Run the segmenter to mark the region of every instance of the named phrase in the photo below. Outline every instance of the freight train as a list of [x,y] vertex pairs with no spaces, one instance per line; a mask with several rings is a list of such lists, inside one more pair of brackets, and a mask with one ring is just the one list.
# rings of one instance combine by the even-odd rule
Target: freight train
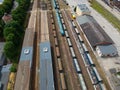
[[60,9],[59,5],[56,0],[52,0],[54,9],[55,9],[55,13],[57,21],[59,28],[59,30],[62,36],[66,35],[65,34],[64,30],[67,28],[64,26],[64,21],[61,13],[59,9]]
[[87,87],[84,80],[81,69],[79,65],[78,61],[73,48],[72,46],[74,46],[72,44],[67,30],[65,30],[65,33],[66,39],[68,43],[68,44],[71,54],[73,61],[73,62],[76,72],[77,73],[80,84],[80,85],[82,89],[83,90],[87,90]]
[[[101,90],[105,90],[105,87],[103,83],[102,84],[102,80],[98,72],[92,59],[86,46],[83,40],[80,35],[80,33],[76,27],[74,22],[72,21],[71,20],[72,25],[74,28],[74,30],[77,36],[78,36],[79,42],[82,47],[83,53],[81,54],[85,57],[82,58],[84,58],[84,62],[87,67],[86,66],[89,75],[92,83],[95,89],[99,86],[99,89]],[[77,72],[80,72],[78,67],[77,69],[76,67]]]

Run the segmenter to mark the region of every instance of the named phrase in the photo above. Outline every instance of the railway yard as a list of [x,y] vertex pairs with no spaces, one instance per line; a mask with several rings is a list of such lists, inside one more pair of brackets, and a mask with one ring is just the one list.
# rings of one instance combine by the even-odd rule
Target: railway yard
[[22,50],[19,63],[18,68],[14,89],[17,90],[111,90],[109,85],[107,81],[106,80],[105,76],[101,76],[101,72],[103,73],[102,69],[98,68],[98,67],[94,58],[91,52],[93,53],[88,44],[83,33],[76,20],[72,18],[71,9],[67,2],[69,0],[33,0],[33,4],[29,21],[28,26],[26,29],[23,43]]

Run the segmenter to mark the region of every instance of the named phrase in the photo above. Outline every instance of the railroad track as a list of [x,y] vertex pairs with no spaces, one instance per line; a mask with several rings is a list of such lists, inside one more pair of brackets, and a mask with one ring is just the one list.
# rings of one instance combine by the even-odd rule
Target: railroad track
[[[31,88],[33,90],[37,90],[41,89],[49,90],[49,88],[58,90],[71,90],[69,89],[76,90],[86,90],[89,88],[89,90],[93,90],[94,89],[89,87],[92,87],[88,85],[87,79],[85,74],[83,74],[87,72],[86,70],[85,72],[82,70],[86,68],[82,65],[84,64],[88,66],[90,62],[90,67],[87,68],[88,71],[96,71],[95,68],[90,68],[94,66],[94,64],[90,59],[89,55],[87,54],[86,54],[89,59],[89,61],[82,61],[81,63],[81,58],[78,53],[73,37],[73,36],[70,31],[70,27],[67,19],[68,17],[70,18],[71,17],[65,13],[67,12],[64,12],[64,9],[60,10],[61,6],[59,6],[59,2],[56,0],[51,0],[55,2],[51,2],[47,0],[40,0],[42,1],[35,0],[33,4],[33,8],[31,14],[30,21],[29,19],[28,29],[26,30],[23,47],[22,53],[24,53],[24,50],[29,49],[25,47],[30,45],[30,55],[27,59],[29,58],[30,63],[26,62],[27,61],[20,63],[20,65],[18,71],[18,79],[22,78],[21,79],[22,81],[17,80],[18,83],[16,83],[15,90],[17,90],[18,87],[23,90],[25,87],[29,88],[30,85],[32,85]],[[82,52],[88,53],[87,49],[83,43],[83,42],[80,36],[80,34],[72,20],[71,24],[73,28],[74,27],[76,35],[74,33],[74,36],[78,38],[79,42],[81,42],[82,44],[83,45],[79,48],[83,48]],[[25,76],[20,73],[23,70],[23,73],[29,72]],[[51,82],[50,84],[46,84],[47,80],[48,82],[48,78]],[[99,86],[95,85],[94,84],[94,88],[99,88]],[[31,67],[27,68],[26,69],[27,64],[29,67],[29,63]],[[25,82],[23,81],[27,80],[26,84],[24,84]],[[51,53],[51,46],[53,50]],[[22,65],[22,69],[21,71],[21,67]],[[69,11],[69,9],[66,10]],[[45,77],[45,79],[42,78]],[[52,7],[53,4],[53,9]],[[44,57],[42,56],[45,55]]]
[[[53,10],[54,14],[54,17],[57,17],[55,19],[57,27],[57,29],[56,27],[57,31],[53,31],[53,32],[55,39],[56,52],[59,64],[59,68],[62,66],[60,62],[62,61],[63,67],[65,64],[63,64],[65,62],[66,63],[67,67],[67,68],[64,73],[65,75],[65,79],[68,80],[72,80],[70,81],[66,81],[67,83],[68,88],[69,86],[68,90],[69,89],[71,88],[69,87],[73,87],[71,89],[74,90],[75,90],[79,89],[75,87],[79,87],[75,85],[78,85],[76,84],[77,80],[77,78],[75,83],[73,83],[75,79],[76,75],[75,77],[75,70],[72,68],[73,66],[72,64],[72,67],[71,67],[71,63],[68,64],[69,61],[67,61],[71,59],[71,58],[68,59],[68,57],[71,57],[70,53],[69,52],[69,48],[68,51],[64,51],[64,52],[61,50],[65,50],[67,48],[63,46],[63,43],[66,47],[67,46],[67,42],[66,42],[65,37],[64,39],[66,43],[66,45],[65,44],[63,41],[63,39],[59,33],[60,32],[64,37],[64,32],[62,30],[66,28],[66,26],[64,25],[62,26],[61,22],[64,23],[64,21],[65,20],[61,19],[62,15],[59,11],[60,10]],[[57,32],[57,36],[59,37],[57,37],[59,41],[62,41],[58,43],[61,45],[58,47],[55,33]],[[63,79],[63,73],[61,71],[63,70],[60,69],[60,75]],[[64,83],[63,81],[65,80],[60,79],[62,80],[60,81]],[[61,83],[63,86],[65,85]],[[56,7],[59,8],[59,6]],[[62,54],[60,53],[62,52]],[[60,58],[62,59],[59,59]]]
[[[95,90],[97,89],[98,90],[105,90],[105,87],[103,83],[102,84],[102,80],[100,76],[99,77],[99,73],[98,73],[94,63],[93,63],[92,59],[89,54],[89,51],[87,49],[85,44],[84,43],[84,42],[81,37],[80,34],[79,30],[77,29],[75,24],[71,19],[71,23],[74,30],[73,31],[77,34],[75,35],[76,34],[72,35],[77,37],[74,37],[77,42],[78,39],[78,48],[82,48],[79,50],[79,53],[81,53],[82,58],[84,62],[84,64],[86,67],[87,71],[92,83]],[[87,85],[90,86],[90,84]],[[89,89],[91,90],[90,87]]]
[[[69,29],[68,30],[67,29],[65,35],[68,42],[68,45],[70,49],[70,51],[73,58],[73,62],[76,70],[77,76],[79,81],[79,84],[80,84],[81,90],[87,90],[86,82],[84,81],[83,76],[82,74],[83,72],[81,70],[80,66],[79,66],[79,59],[81,59],[81,58],[79,58],[79,55],[78,52],[76,52],[77,51],[77,48],[76,48],[77,46],[75,45],[76,42],[74,41],[72,32],[69,31],[74,30],[72,28],[69,28],[69,27],[71,27],[70,24],[69,20],[66,18],[70,16],[66,16],[66,12],[63,11],[64,19],[66,19],[66,22]],[[75,35],[74,35],[75,36]],[[84,64],[83,64],[84,65]],[[85,68],[84,68],[85,69]],[[83,82],[82,81],[83,81]],[[82,84],[83,83],[83,84]]]
[[[60,82],[58,87],[60,87],[56,90],[62,90],[60,89],[65,90],[67,90],[66,81],[65,82],[64,71],[62,61],[60,50],[59,45],[60,47],[58,36],[57,32],[58,33],[56,29],[59,29],[57,27],[59,26],[56,26],[55,19],[54,10],[53,10],[50,16],[52,24],[52,31],[53,33],[52,34],[54,39],[53,43],[54,41],[54,46],[55,50],[56,60],[55,59],[56,65],[58,67],[54,67],[59,69],[57,69],[59,75],[57,77],[59,77],[59,79],[58,81]],[[57,78],[57,79],[58,79],[58,78]]]
[[98,72],[92,59],[86,46],[84,42],[81,37],[81,35],[75,25],[73,21],[72,20],[72,24],[75,30],[75,32],[78,37],[77,37],[79,40],[79,44],[80,44],[82,48],[79,50],[81,53],[81,55],[83,59],[85,65],[90,78],[93,86],[95,90],[106,90],[101,78]]
[[[41,13],[41,30],[40,30],[40,41],[42,43],[42,42],[50,41],[51,42],[52,40],[51,40],[51,36],[48,35],[51,35],[51,33],[49,31],[52,28],[54,30],[54,36],[56,32],[55,31],[54,19],[53,19],[54,17],[52,16],[52,14],[50,10],[51,10],[51,6],[50,3],[48,3],[49,7],[46,7],[49,8],[49,10],[45,10],[45,11],[40,10],[40,13]],[[58,67],[58,69],[53,69],[54,70],[54,75],[58,75],[53,77],[55,77],[54,82],[56,82],[54,83],[56,86],[55,86],[56,90],[60,90],[60,88],[62,88],[63,90],[66,90],[65,80],[64,80],[64,74],[63,73],[60,73],[59,74],[55,72],[59,71],[60,67],[62,67],[62,65],[60,66],[60,57],[59,56],[60,53],[59,53],[59,48],[58,45],[57,45],[58,43],[57,43],[57,37],[54,37],[54,40],[55,40],[55,52],[58,53],[56,54],[57,60],[59,61],[56,63],[56,61],[55,61],[56,59],[53,59],[53,62],[55,62],[54,64],[53,64],[54,66],[53,67],[56,68],[56,67],[54,67],[54,66],[57,66],[57,65],[54,65],[54,64],[57,64],[58,63],[59,66],[60,66],[60,67]],[[55,80],[58,79],[56,77],[59,77],[60,78],[60,83],[58,82],[58,80]],[[51,28],[50,21],[52,22],[52,27]],[[42,6],[42,9],[45,9],[45,7]],[[50,45],[53,46],[53,44]],[[61,84],[61,87],[60,87],[60,84]],[[46,2],[44,1],[44,3]],[[40,66],[42,65],[40,64]],[[41,78],[38,78],[41,79]],[[58,84],[55,84],[58,83]],[[51,14],[50,13],[51,13]],[[50,15],[50,16],[49,15]],[[47,17],[46,17],[47,16]],[[49,19],[49,20],[48,19]],[[51,20],[50,19],[51,19]],[[44,22],[43,21],[44,21]],[[41,54],[40,54],[41,55]],[[42,56],[41,57],[42,57]],[[55,71],[56,70],[56,71]],[[46,76],[47,77],[47,76]],[[41,87],[40,88],[41,88]]]
[[[69,49],[69,47],[67,52],[65,51],[64,52],[69,53],[67,56],[69,57],[72,57],[69,59],[69,61],[67,61],[68,59],[64,61],[64,62],[66,63],[67,69],[68,71],[66,71],[68,73],[69,72],[69,75],[70,75],[70,80],[73,80],[73,81],[71,81],[72,83],[71,84],[72,89],[74,90],[74,89],[76,90],[80,90],[79,84],[77,83],[78,82],[77,75],[76,76],[75,69],[74,69],[72,58],[74,58],[74,56],[71,56],[70,51],[73,52],[73,48],[71,47],[70,50]],[[55,9],[57,8],[57,10],[56,10],[59,13],[55,15],[57,16],[57,22],[58,22],[58,25],[59,27],[58,27],[60,29],[60,32],[63,35],[65,34],[63,30],[65,30],[66,33],[66,25],[64,23],[63,17],[61,11],[59,10],[59,5],[57,1],[53,2],[53,5],[54,5]],[[66,44],[64,44],[65,46],[68,47],[66,39],[64,38],[64,42],[66,42]],[[63,48],[63,46],[61,45],[62,47],[61,48]],[[56,6],[55,3],[57,3]],[[60,21],[59,23],[58,21]],[[67,62],[65,62],[65,61],[67,61]],[[73,84],[73,82],[75,83]],[[63,41],[63,38],[62,38]],[[64,47],[65,50],[65,47]],[[71,75],[71,74],[73,74]],[[61,42],[62,42],[62,41]],[[81,76],[80,77],[81,77]],[[75,78],[74,77],[75,77]],[[76,89],[75,88],[76,88]],[[79,89],[78,89],[79,88]]]

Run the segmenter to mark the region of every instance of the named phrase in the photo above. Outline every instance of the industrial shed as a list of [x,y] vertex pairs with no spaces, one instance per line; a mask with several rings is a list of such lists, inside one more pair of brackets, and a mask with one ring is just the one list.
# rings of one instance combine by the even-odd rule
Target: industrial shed
[[103,45],[105,46],[99,45],[101,46],[97,46],[96,49],[97,52],[100,57],[111,56],[116,56],[118,53],[116,48],[114,47],[116,46],[110,45]]
[[77,4],[76,11],[76,12],[79,16],[84,15],[90,15],[91,12],[90,11],[86,5],[87,4],[79,4],[78,6]]
[[[112,56],[117,54],[116,51],[117,53],[117,49],[115,49],[114,45],[113,47],[114,42],[112,40],[105,32],[101,27],[92,16],[86,15],[82,16],[80,16],[76,18],[78,23],[80,26],[82,30],[82,31],[85,35],[89,43],[93,49],[94,50],[96,50],[96,47],[99,48],[99,51],[97,51],[102,53],[102,56]],[[108,51],[109,52],[104,53],[103,49],[104,51],[104,49]],[[111,49],[113,50],[110,50]]]
[[54,86],[54,82],[53,71],[52,62],[51,49],[50,42],[43,42],[41,43],[40,44],[40,78],[39,83],[40,89],[38,90],[55,90]]

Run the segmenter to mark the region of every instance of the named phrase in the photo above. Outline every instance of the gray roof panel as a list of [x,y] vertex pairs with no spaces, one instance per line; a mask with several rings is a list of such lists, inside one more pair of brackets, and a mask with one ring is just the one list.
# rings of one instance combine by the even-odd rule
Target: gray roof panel
[[50,42],[44,42],[40,43],[40,83],[39,81],[40,85],[40,90],[54,90],[54,84],[53,71],[52,62],[51,51]]
[[[21,52],[20,61],[26,61],[26,60],[30,61],[30,67],[31,67],[33,56],[33,47],[23,47]],[[25,49],[28,49],[29,51],[29,53],[27,54],[24,53]]]
[[9,78],[10,70],[9,70],[12,64],[7,64],[9,65],[2,66],[0,72],[0,81],[3,86],[2,90],[7,90],[7,85]]
[[109,54],[110,53],[111,54],[117,52],[117,50],[115,46],[111,45],[105,45],[101,46],[96,46],[99,47],[99,48],[103,55],[104,54]]
[[[25,60],[32,60],[33,52],[33,48],[31,47],[23,47],[21,52],[20,61]],[[29,53],[27,54],[24,53],[25,48],[26,49],[29,49]]]

